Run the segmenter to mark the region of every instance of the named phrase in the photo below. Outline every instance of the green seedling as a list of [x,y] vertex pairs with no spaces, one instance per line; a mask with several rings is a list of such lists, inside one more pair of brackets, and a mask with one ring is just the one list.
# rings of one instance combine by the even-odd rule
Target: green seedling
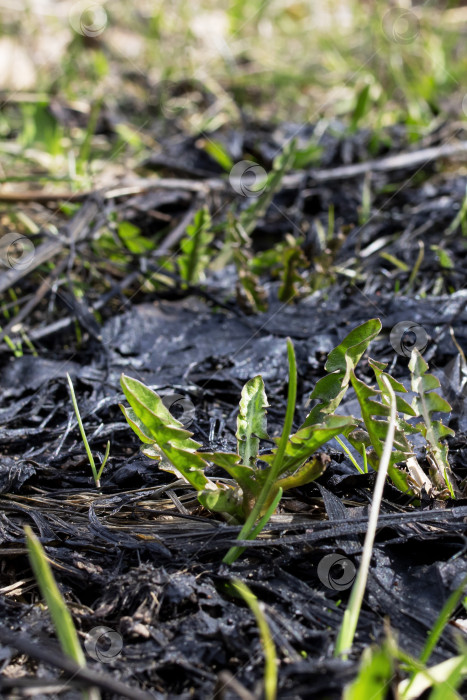
[[277,696],[278,668],[278,663],[274,641],[265,615],[261,604],[248,586],[238,579],[234,579],[231,585],[234,590],[239,594],[248,605],[256,620],[258,626],[260,637],[265,659],[264,678],[264,696],[265,700],[275,700]]
[[274,195],[280,188],[284,175],[293,167],[296,154],[296,141],[292,140],[285,146],[283,150],[274,160],[272,170],[268,175],[261,192],[260,196],[256,197],[252,203],[240,213],[238,219],[244,229],[248,235],[252,233],[256,227],[258,221],[266,212],[273,199]]
[[[31,565],[40,590],[48,609],[61,647],[64,653],[83,668],[86,664],[85,659],[71,615],[57,585],[45,552],[38,539],[29,526],[25,526],[26,544]],[[82,694],[86,700],[99,700],[100,695],[96,688]]]
[[[237,422],[237,452],[199,452],[201,445],[192,439],[192,433],[184,429],[183,425],[172,416],[156,393],[135,379],[122,375],[121,384],[130,407],[121,407],[127,421],[145,445],[143,454],[159,461],[160,468],[183,478],[196,489],[200,503],[210,511],[221,513],[231,523],[248,523],[248,533],[244,530],[243,535],[252,534],[267,515],[272,513],[280,498],[279,492],[314,481],[323,471],[324,465],[318,456],[308,461],[321,446],[351,422],[345,416],[333,419],[293,437],[294,442],[289,442],[295,408],[296,380],[295,358],[292,344],[288,340],[289,376],[289,398],[283,434],[277,450],[259,457],[260,440],[268,439],[266,411],[268,405],[262,377],[258,376],[248,381],[242,391]],[[204,474],[209,462],[223,468],[233,480],[229,483],[214,482]],[[282,457],[288,455],[287,464]]]
[[464,577],[457,589],[451,594],[443,606],[429,634],[423,649],[418,659],[400,648],[392,634],[390,628],[387,628],[387,638],[380,647],[368,647],[363,651],[359,672],[354,681],[344,689],[343,700],[356,700],[369,697],[382,700],[387,697],[389,687],[396,677],[404,673],[410,676],[400,681],[394,689],[395,693],[400,700],[415,700],[431,689],[429,700],[455,700],[460,697],[456,691],[467,675],[467,650],[459,637],[458,642],[461,653],[433,666],[426,665],[441,635],[465,592],[467,577]]
[[[270,272],[272,265],[282,270],[282,285],[279,298],[287,301],[296,295],[292,285],[297,279],[296,268],[299,262],[307,263],[297,242],[290,236],[287,243],[279,245],[265,253],[266,260],[262,260],[263,255],[254,255],[251,236],[260,219],[266,212],[275,194],[280,188],[284,175],[295,166],[296,144],[292,140],[274,160],[271,170],[251,204],[239,213],[232,209],[228,214],[224,225],[225,239],[223,246],[213,265],[220,270],[232,260],[236,267],[238,276],[237,297],[240,305],[248,312],[259,312],[267,310],[267,296],[259,281],[258,274],[264,270]],[[287,254],[287,263],[283,262],[284,250],[294,247],[294,251]]]
[[109,456],[110,448],[110,441],[107,442],[105,454],[99,470],[97,471],[95,463],[85,432],[76,398],[72,381],[68,373],[67,372],[67,377],[72,401],[81,435],[87,454],[92,471],[96,487],[100,489],[100,478]]
[[[355,680],[344,689],[343,700],[357,700],[364,697],[379,698],[383,700],[387,695],[388,687],[393,679],[395,662],[402,662],[405,671],[410,673],[410,677],[398,684],[398,696],[403,700],[414,700],[427,690],[433,688],[429,700],[441,700],[459,697],[455,691],[467,674],[467,655],[464,647],[461,654],[428,669],[426,665],[437,643],[465,592],[467,576],[465,576],[457,588],[449,597],[443,606],[427,638],[426,642],[418,659],[399,649],[389,630],[387,640],[379,647],[369,647],[363,652],[359,672]],[[353,636],[350,624],[352,617],[357,621],[354,592],[359,586],[358,582],[368,565],[371,548],[367,548],[368,537],[366,538],[360,567],[336,645],[336,654],[344,652],[346,642],[350,647]],[[380,495],[375,492],[372,509],[379,511]]]
[[288,302],[298,298],[300,289],[309,291],[309,287],[306,282],[299,269],[309,267],[309,263],[303,251],[300,246],[300,240],[296,240],[290,235],[286,235],[286,241],[287,245],[284,248],[282,262],[283,268],[281,276],[282,283],[278,293],[279,301]]
[[370,698],[373,700],[386,700],[388,693],[388,689],[394,676],[394,661],[389,646],[386,641],[381,647],[374,647],[370,646],[365,649],[362,655],[358,674],[355,680],[343,690],[343,700],[360,700],[363,698]]
[[[130,406],[121,408],[129,425],[145,445],[142,453],[159,462],[160,468],[182,478],[196,489],[199,502],[211,512],[220,513],[229,523],[244,524],[238,538],[242,541],[255,538],[265,526],[286,490],[312,482],[322,474],[324,465],[318,450],[335,437],[343,435],[362,457],[365,473],[369,465],[377,471],[387,458],[387,472],[396,487],[409,496],[415,496],[411,473],[421,469],[416,462],[409,436],[420,431],[427,439],[427,453],[434,459],[445,458],[446,448],[438,439],[448,434],[442,430],[426,408],[418,410],[418,403],[411,406],[398,394],[406,392],[404,386],[386,373],[384,363],[368,360],[376,379],[377,389],[367,385],[354,374],[359,361],[373,339],[377,337],[381,329],[380,319],[371,319],[351,331],[329,355],[325,367],[327,374],[318,381],[310,398],[317,401],[299,429],[291,434],[295,408],[297,375],[294,350],[291,341],[287,341],[289,369],[288,399],[284,427],[280,438],[273,438],[277,446],[269,452],[260,453],[260,441],[268,439],[266,412],[268,405],[262,377],[258,375],[246,383],[242,391],[237,422],[237,452],[200,452],[201,444],[192,439],[192,434],[170,414],[159,395],[134,378],[122,375],[121,384]],[[350,387],[354,388],[361,410],[361,418],[335,414],[336,410]],[[224,469],[232,479],[217,483],[205,475],[208,462]],[[244,550],[244,545],[232,547],[223,560],[232,564]],[[421,415],[424,420],[416,426],[409,424],[404,417]],[[386,456],[387,435],[395,430],[391,449]],[[395,405],[394,426],[391,416],[393,394]],[[423,406],[428,403],[424,389]],[[417,387],[424,386],[417,379]]]
[[188,226],[186,232],[186,237],[181,240],[180,246],[182,250],[182,254],[178,258],[178,265],[182,279],[190,284],[194,284],[199,282],[203,279],[204,271],[212,255],[212,250],[208,247],[214,237],[211,231],[211,218],[208,209],[204,207],[196,213],[193,224]]

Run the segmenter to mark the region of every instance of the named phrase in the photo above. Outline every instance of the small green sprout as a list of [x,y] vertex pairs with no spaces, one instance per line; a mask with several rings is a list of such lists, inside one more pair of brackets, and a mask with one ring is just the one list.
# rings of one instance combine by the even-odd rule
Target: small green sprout
[[[53,622],[60,645],[64,653],[80,666],[85,668],[86,664],[84,653],[79,642],[78,635],[71,615],[57,585],[46,554],[39,540],[29,526],[25,526],[26,544],[31,565],[41,593],[44,599]],[[100,700],[100,694],[97,688],[93,688],[82,693],[83,700]]]
[[256,620],[260,634],[261,644],[263,648],[265,660],[264,677],[264,696],[265,700],[275,700],[277,696],[278,670],[278,662],[276,654],[276,649],[270,629],[261,603],[246,584],[237,579],[233,579],[231,586],[243,599],[248,605]]
[[100,489],[100,478],[109,456],[110,448],[110,441],[107,442],[105,454],[99,470],[97,471],[95,463],[85,432],[76,398],[72,381],[68,373],[67,374],[67,378],[70,390],[71,397],[81,435],[88,457],[92,471],[96,487]]

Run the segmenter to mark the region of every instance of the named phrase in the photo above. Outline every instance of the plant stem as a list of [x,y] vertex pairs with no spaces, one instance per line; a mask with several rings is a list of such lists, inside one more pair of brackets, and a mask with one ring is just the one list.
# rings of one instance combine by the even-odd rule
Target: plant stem
[[384,487],[390,461],[394,438],[396,419],[396,405],[395,394],[387,378],[382,377],[390,397],[390,418],[382,456],[379,465],[370,513],[367,532],[365,538],[361,561],[357,577],[353,586],[348,606],[345,612],[337,640],[334,655],[337,656],[341,655],[346,658],[352,646],[356,630],[367,581],[374,541],[376,533],[378,519]]

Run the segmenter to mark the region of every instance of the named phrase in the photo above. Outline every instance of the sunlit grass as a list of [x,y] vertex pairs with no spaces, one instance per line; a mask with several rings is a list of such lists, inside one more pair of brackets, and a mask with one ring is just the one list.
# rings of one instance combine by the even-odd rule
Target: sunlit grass
[[[466,119],[462,106],[467,55],[464,51],[467,15],[462,9],[419,5],[410,9],[405,2],[391,10],[386,2],[363,3],[352,0],[331,0],[327,3],[278,1],[221,3],[217,0],[137,2],[131,4],[106,4],[107,19],[103,31],[91,39],[73,31],[69,17],[73,2],[61,3],[56,15],[39,15],[33,4],[27,14],[12,7],[4,13],[3,28],[26,50],[36,64],[35,83],[27,93],[15,91],[2,113],[1,132],[8,139],[48,156],[41,165],[55,175],[80,177],[105,168],[109,160],[121,163],[157,147],[157,141],[137,138],[148,133],[157,116],[193,133],[239,123],[242,113],[259,118],[313,123],[322,118],[341,118],[351,129],[356,125],[379,130],[393,123],[405,123],[414,141],[445,116]],[[100,110],[119,113],[118,139],[111,144],[93,134]],[[84,123],[62,124],[47,112],[52,97],[80,112]],[[52,54],[45,49],[49,35],[59,48]],[[164,116],[161,103],[162,96],[167,108]],[[135,130],[121,129],[122,123]]]

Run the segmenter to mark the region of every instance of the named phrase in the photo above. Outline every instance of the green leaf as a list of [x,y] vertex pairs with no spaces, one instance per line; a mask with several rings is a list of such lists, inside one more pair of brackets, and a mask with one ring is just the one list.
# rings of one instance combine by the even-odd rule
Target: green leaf
[[144,432],[145,431],[145,427],[144,423],[140,420],[132,408],[123,406],[122,404],[118,404],[123,413],[128,423],[132,429],[138,436],[143,443],[147,444],[151,444],[154,442],[154,438]]
[[207,509],[212,512],[217,512],[230,515],[233,523],[237,524],[242,522],[244,518],[241,499],[238,492],[234,489],[225,485],[217,484],[215,489],[207,489],[198,493],[198,501]]
[[381,648],[367,647],[363,652],[357,677],[350,685],[345,688],[343,695],[343,700],[360,700],[364,698],[375,700],[385,700],[394,674],[393,663],[392,657],[388,645],[384,644]]
[[258,219],[264,215],[272,200],[275,193],[280,187],[283,178],[286,172],[292,168],[294,162],[296,149],[296,143],[293,139],[284,148],[282,152],[274,159],[272,171],[269,174],[263,191],[261,195],[255,199],[251,205],[241,212],[239,219],[240,223],[247,234],[250,234],[256,227]]
[[81,666],[85,666],[85,659],[71,615],[62,597],[55,580],[46,555],[38,539],[29,526],[25,526],[26,543],[32,568],[49,611],[63,652]]
[[352,115],[350,127],[351,132],[356,131],[359,123],[367,111],[368,107],[369,98],[370,92],[370,85],[366,84],[360,91],[357,96],[356,103]]
[[454,489],[452,484],[453,478],[447,456],[448,452],[447,444],[439,442],[442,438],[455,433],[439,420],[434,420],[432,413],[437,412],[451,412],[451,405],[441,397],[435,390],[440,388],[440,382],[435,376],[427,373],[428,365],[416,348],[412,351],[409,367],[412,374],[411,384],[412,390],[418,394],[413,400],[412,404],[415,414],[424,420],[415,426],[425,438],[428,444],[427,453],[439,474],[448,487],[451,497],[455,497]]
[[237,430],[236,434],[237,440],[238,452],[242,459],[242,463],[247,466],[254,466],[256,462],[259,448],[259,438],[268,439],[267,428],[266,409],[268,405],[262,377],[258,375],[245,384],[242,391],[239,407],[239,414],[237,420]]
[[[285,453],[280,467],[279,474],[287,473],[291,474],[297,469],[311,456],[321,447],[335,436],[355,426],[356,420],[351,416],[340,416],[333,415],[326,416],[321,424],[311,426],[303,427],[289,438],[285,449]],[[268,463],[272,463],[277,450],[273,450],[271,453],[261,456],[262,460]]]
[[296,242],[283,250],[283,262],[282,283],[278,293],[279,300],[285,302],[289,302],[298,296],[299,289],[297,288],[297,284],[304,286],[305,282],[303,278],[297,271],[297,267],[308,267],[309,263],[305,256],[303,251]]
[[209,137],[203,145],[203,149],[227,172],[231,170],[234,165],[234,163],[228,152],[225,148],[223,144]]
[[211,252],[209,247],[214,235],[210,232],[211,222],[211,218],[208,210],[205,206],[195,214],[194,223],[188,226],[186,232],[186,237],[181,240],[180,245],[182,253],[178,258],[178,263],[182,279],[191,284],[199,282],[209,261]]
[[267,295],[264,289],[261,285],[257,276],[248,270],[238,269],[238,280],[241,287],[237,289],[237,297],[240,297],[242,305],[246,305],[252,312],[257,313],[265,312],[268,308]]
[[278,661],[274,641],[266,617],[262,608],[256,597],[248,587],[241,581],[237,579],[233,579],[232,584],[233,588],[238,592],[248,605],[250,609],[255,617],[259,630],[261,642],[265,658],[264,679],[264,696],[265,700],[276,700],[277,695],[278,677]]
[[338,370],[341,371],[346,371],[347,367],[346,360],[348,356],[351,360],[351,366],[353,370],[371,342],[380,332],[382,327],[380,320],[376,318],[368,321],[358,326],[351,331],[336,348],[333,349],[329,355],[325,367],[326,371],[331,372]]
[[[122,406],[123,412],[133,430],[140,436],[151,437],[153,442],[157,444],[156,459],[159,450],[175,468],[177,475],[181,475],[198,491],[208,488],[215,489],[214,485],[204,474],[207,463],[196,451],[201,445],[190,438],[192,433],[184,429],[181,423],[174,418],[156,393],[137,380],[122,374],[121,379],[121,385],[133,412],[129,414]],[[145,453],[152,457],[153,451],[146,449]],[[165,465],[165,469],[170,471],[170,466]]]
[[305,485],[315,480],[321,476],[325,470],[326,466],[324,461],[317,456],[297,469],[293,475],[284,477],[276,482],[277,486],[282,488],[283,491]]
[[236,453],[219,453],[221,452],[210,453],[202,452],[204,458],[222,468],[239,484],[246,495],[252,494],[257,495],[260,487],[255,479],[255,469],[239,464],[241,457]]
[[303,427],[320,423],[325,415],[333,413],[340,403],[348,388],[350,377],[350,371],[356,367],[361,357],[368,347],[370,343],[379,333],[382,327],[380,319],[371,319],[352,330],[343,340],[328,356],[325,368],[329,374],[318,381],[309,399],[317,399],[318,403],[310,412],[304,422]]
[[118,222],[117,232],[119,237],[130,252],[136,254],[142,254],[154,248],[154,243],[143,236],[142,237],[140,228],[127,221]]
[[[359,402],[362,417],[374,452],[370,452],[368,459],[373,468],[377,469],[383,453],[384,445],[389,425],[388,418],[390,414],[389,396],[382,380],[382,376],[388,377],[382,372],[379,378],[381,382],[381,389],[377,390],[370,387],[358,379],[352,370],[351,377],[351,382]],[[393,443],[394,449],[391,454],[388,471],[389,476],[398,489],[406,493],[410,491],[407,481],[407,474],[395,466],[399,462],[404,462],[413,455],[413,450],[405,435],[404,431],[396,414],[396,426]],[[353,433],[349,432],[346,436],[350,443],[362,456],[368,442],[357,439]],[[404,409],[407,404],[403,402]]]
[[[254,505],[247,518],[237,539],[250,539],[256,537],[268,521],[272,513],[270,502],[276,492],[275,484],[280,472],[280,468],[285,452],[288,436],[292,428],[295,409],[297,388],[297,372],[294,348],[291,339],[287,337],[287,350],[289,369],[289,379],[286,414],[281,436],[270,467],[267,471],[263,485]],[[223,559],[224,563],[231,564],[240,556],[244,548],[237,546],[232,546]],[[257,523],[258,518],[262,515],[264,510],[266,511]],[[278,494],[282,492],[279,488]]]

